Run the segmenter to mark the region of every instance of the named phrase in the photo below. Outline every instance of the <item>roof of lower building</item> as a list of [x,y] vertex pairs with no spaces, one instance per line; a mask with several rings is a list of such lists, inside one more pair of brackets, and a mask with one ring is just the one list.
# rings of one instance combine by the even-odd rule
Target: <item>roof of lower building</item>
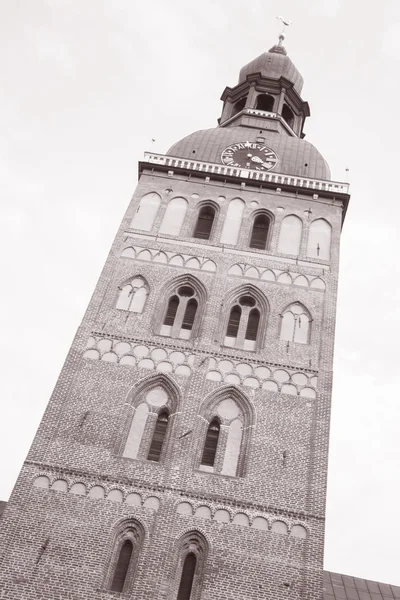
[[366,580],[361,578],[325,571],[324,573],[323,600],[400,600],[400,587],[388,584]]

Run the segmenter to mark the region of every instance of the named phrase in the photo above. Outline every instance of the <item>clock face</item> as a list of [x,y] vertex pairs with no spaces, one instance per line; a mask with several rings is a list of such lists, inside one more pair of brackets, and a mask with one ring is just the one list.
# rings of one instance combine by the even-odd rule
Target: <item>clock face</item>
[[274,151],[269,148],[262,143],[256,142],[250,142],[238,142],[231,145],[224,149],[221,155],[221,159],[223,163],[231,167],[235,167],[251,169],[263,171],[268,171],[274,168],[278,162],[278,158]]

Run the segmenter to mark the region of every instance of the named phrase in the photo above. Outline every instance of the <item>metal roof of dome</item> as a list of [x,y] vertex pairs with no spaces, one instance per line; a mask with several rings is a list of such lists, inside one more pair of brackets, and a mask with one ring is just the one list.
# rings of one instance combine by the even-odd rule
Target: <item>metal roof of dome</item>
[[[329,166],[317,149],[310,143],[302,139],[273,132],[263,131],[262,135],[265,140],[265,145],[273,150],[278,155],[278,163],[273,171],[285,174],[325,180],[331,179]],[[215,163],[222,163],[221,158],[222,151],[232,144],[239,142],[256,142],[260,135],[259,129],[243,127],[219,127],[215,128],[197,131],[184,138],[175,144],[168,150],[167,155]]]
[[252,74],[259,73],[264,76],[273,79],[279,79],[283,77],[293,83],[294,88],[300,96],[303,86],[303,78],[291,60],[286,54],[286,51],[282,45],[277,44],[268,51],[262,54],[243,67],[240,71],[239,78],[239,84],[245,81],[247,76]]

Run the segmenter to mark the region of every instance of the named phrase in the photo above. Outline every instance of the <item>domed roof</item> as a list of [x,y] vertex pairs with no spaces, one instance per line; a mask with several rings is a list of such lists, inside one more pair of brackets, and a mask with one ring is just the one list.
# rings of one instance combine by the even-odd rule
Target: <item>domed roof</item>
[[292,82],[296,91],[300,96],[303,86],[303,78],[291,60],[286,54],[286,52],[281,46],[275,46],[268,51],[253,60],[242,68],[239,75],[239,84],[245,81],[247,76],[251,74],[260,73],[264,76],[273,79],[279,79],[283,77]]
[[278,163],[273,171],[285,174],[327,180],[331,178],[329,166],[319,152],[311,143],[299,138],[266,131],[261,134],[257,128],[237,127],[221,127],[195,132],[184,138],[172,146],[166,155],[215,163],[222,163],[221,158],[222,151],[232,144],[239,142],[256,142],[260,134],[265,140],[265,145],[273,150],[278,155]]

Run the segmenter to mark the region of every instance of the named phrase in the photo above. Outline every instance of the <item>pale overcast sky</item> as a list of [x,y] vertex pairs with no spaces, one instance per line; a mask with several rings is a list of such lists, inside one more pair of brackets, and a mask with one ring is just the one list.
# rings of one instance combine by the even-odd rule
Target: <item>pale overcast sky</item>
[[2,382],[0,436],[0,499],[7,499],[27,452],[116,231],[137,182],[137,164],[146,149],[165,153],[174,142],[195,130],[215,126],[221,110],[220,95],[226,85],[234,86],[240,67],[275,44],[279,30],[276,14],[293,20],[284,45],[305,79],[303,98],[311,104],[311,117],[305,127],[307,139],[317,146],[331,166],[333,179],[351,181],[352,198],[343,231],[335,365],[326,543],[326,569],[400,585],[399,534],[399,389],[400,285],[396,260],[399,254],[399,137],[400,0],[381,0],[378,4],[361,0],[200,0],[152,0],[2,0],[0,7],[0,256],[2,273],[1,348]]

